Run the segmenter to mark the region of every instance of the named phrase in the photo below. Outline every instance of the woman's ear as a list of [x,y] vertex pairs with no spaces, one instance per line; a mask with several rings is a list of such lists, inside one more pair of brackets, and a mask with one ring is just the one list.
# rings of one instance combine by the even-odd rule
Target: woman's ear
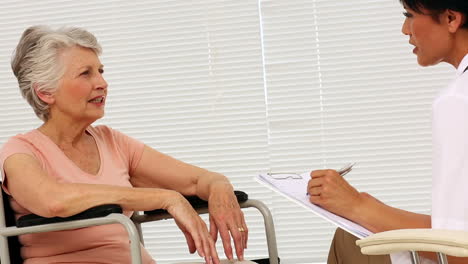
[[465,17],[461,12],[455,11],[449,9],[445,11],[445,17],[448,27],[448,29],[450,33],[454,33],[462,26],[465,21],[466,18]]
[[49,105],[53,104],[55,101],[54,95],[51,93],[47,91],[42,91],[38,89],[38,84],[33,84],[34,91],[39,99],[48,104]]

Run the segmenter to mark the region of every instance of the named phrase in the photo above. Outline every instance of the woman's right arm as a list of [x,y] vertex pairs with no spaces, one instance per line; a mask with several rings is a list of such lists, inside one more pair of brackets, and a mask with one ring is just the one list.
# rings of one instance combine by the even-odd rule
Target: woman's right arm
[[175,192],[161,189],[145,188],[136,188],[94,184],[68,183],[60,183],[48,176],[35,158],[27,154],[13,154],[5,160],[3,168],[7,176],[7,181],[8,189],[13,197],[23,206],[30,211],[41,216],[48,217],[58,216],[63,217],[67,217],[78,213],[95,206],[105,204],[120,204],[124,210],[152,210],[156,208],[162,208],[167,210],[175,204],[179,203],[182,197]]
[[311,180],[309,181],[307,190],[310,195],[310,201],[334,213],[347,218],[359,224],[373,232],[379,232],[397,229],[410,228],[431,228],[431,217],[427,215],[410,212],[389,206],[366,193],[359,192],[353,187],[339,174],[334,170],[316,170],[311,173]]
[[430,215],[411,212],[390,206],[385,204],[369,194],[360,192],[360,202],[354,208],[354,212],[350,216],[355,222],[359,223],[368,229],[374,232],[379,232],[398,229],[419,228],[431,228],[431,219]]
[[119,204],[124,210],[139,211],[159,209],[165,209],[172,215],[186,236],[189,234],[193,239],[199,255],[204,257],[206,261],[212,259],[215,264],[219,262],[214,243],[210,236],[206,225],[189,203],[180,193],[174,191],[156,188],[138,188],[96,184],[68,183],[61,183],[50,177],[41,167],[38,161],[30,155],[17,153],[10,156],[4,161],[3,168],[7,178],[6,183],[9,191],[16,201],[32,213],[45,217],[52,217],[56,216],[67,217],[81,212],[92,207],[104,204]]

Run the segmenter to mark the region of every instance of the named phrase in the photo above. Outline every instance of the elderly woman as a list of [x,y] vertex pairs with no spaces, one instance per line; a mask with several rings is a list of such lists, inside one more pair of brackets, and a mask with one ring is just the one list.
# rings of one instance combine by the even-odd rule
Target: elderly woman
[[[103,116],[107,96],[108,86],[103,76],[104,68],[98,57],[102,50],[94,36],[81,28],[66,28],[55,30],[42,26],[30,27],[23,33],[12,60],[12,69],[17,78],[21,92],[36,114],[44,123],[38,128],[11,138],[3,147],[0,153],[4,190],[11,195],[10,201],[17,216],[33,213],[45,217],[67,217],[92,207],[104,204],[119,204],[128,217],[136,210],[166,209],[173,217],[185,236],[191,253],[196,252],[208,262],[219,263],[214,243],[219,232],[223,241],[226,257],[233,259],[230,237],[234,240],[237,257],[242,260],[247,241],[247,229],[244,218],[233,192],[233,187],[225,176],[171,158],[118,131],[106,126],[91,126],[94,122]],[[31,263],[130,263],[127,232],[120,225],[105,225],[73,230],[20,236],[23,257],[26,264]],[[196,195],[209,202],[210,230],[186,200],[182,195]],[[148,253],[142,248],[143,264],[154,263]]]
[[[435,99],[432,106],[432,131],[434,148],[432,170],[432,215],[427,215],[409,212],[388,206],[368,194],[359,192],[334,170],[321,170],[312,172],[308,187],[311,202],[354,221],[374,232],[379,232],[396,229],[415,228],[429,228],[463,230],[468,230],[468,195],[466,191],[468,183],[468,5],[466,0],[400,0],[406,10],[404,14],[406,18],[402,28],[402,33],[409,37],[409,43],[415,47],[412,53],[416,54],[418,63],[422,66],[429,66],[443,62],[451,64],[457,70],[455,78]],[[337,230],[327,263],[391,263],[388,256],[373,257],[363,256],[353,242],[357,239],[341,230]],[[468,258],[449,257],[449,263],[468,263]],[[407,263],[396,255],[391,254],[392,263]],[[425,253],[425,263],[436,259],[434,254]]]

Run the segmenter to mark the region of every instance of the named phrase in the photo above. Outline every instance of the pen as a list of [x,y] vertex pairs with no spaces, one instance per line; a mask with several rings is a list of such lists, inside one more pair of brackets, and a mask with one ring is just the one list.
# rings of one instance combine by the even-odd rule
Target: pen
[[[352,167],[356,164],[354,163],[350,163],[348,164],[347,164],[342,168],[338,170],[337,171],[339,175],[343,177],[352,170]],[[309,195],[308,191],[306,194],[307,195]]]
[[352,170],[352,167],[356,164],[354,163],[350,163],[344,166],[344,167],[337,171],[341,176],[344,176]]

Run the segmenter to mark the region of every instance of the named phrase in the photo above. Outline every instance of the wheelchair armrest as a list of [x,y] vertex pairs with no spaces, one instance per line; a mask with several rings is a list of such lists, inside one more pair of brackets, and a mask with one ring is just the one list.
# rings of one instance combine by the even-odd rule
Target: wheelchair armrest
[[122,209],[119,205],[111,204],[102,205],[90,208],[82,212],[72,216],[63,218],[64,217],[53,217],[49,218],[43,217],[33,214],[26,215],[21,217],[17,220],[17,227],[24,227],[35,226],[45,224],[57,223],[70,221],[75,220],[80,220],[101,217],[103,217],[113,213],[122,213]]
[[[185,197],[192,206],[194,209],[207,208],[208,206],[208,202],[203,200],[196,196],[187,196]],[[234,193],[237,199],[238,203],[244,202],[248,200],[248,196],[249,195],[244,192],[235,190]],[[165,214],[169,212],[163,209],[157,209],[155,210],[149,211],[145,211],[144,214],[149,215]]]
[[[279,262],[277,246],[276,241],[276,237],[273,220],[271,213],[266,205],[260,201],[256,200],[248,199],[248,195],[244,192],[240,191],[233,191],[241,208],[255,208],[262,214],[264,222],[268,248],[269,256],[268,260],[257,260],[257,263],[261,263],[278,264]],[[141,233],[141,224],[149,222],[173,218],[166,210],[159,210],[147,211],[142,214],[137,213],[132,216],[132,219]],[[201,200],[200,198],[191,196],[192,197],[186,197],[199,214],[208,212],[208,202]]]

